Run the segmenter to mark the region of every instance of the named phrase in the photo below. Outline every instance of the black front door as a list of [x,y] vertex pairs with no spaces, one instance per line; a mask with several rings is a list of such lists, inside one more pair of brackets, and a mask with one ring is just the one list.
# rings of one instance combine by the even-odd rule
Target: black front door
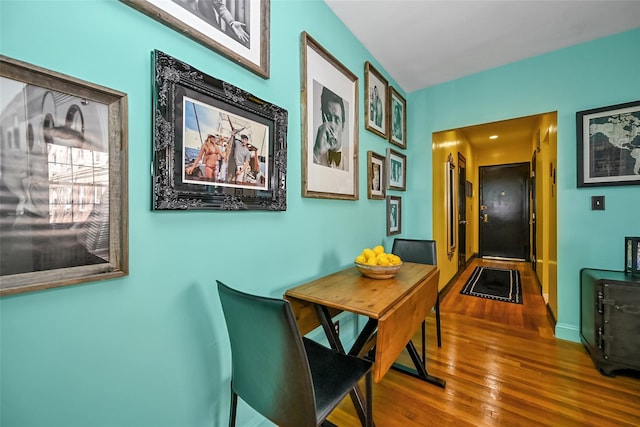
[[530,247],[529,230],[529,196],[528,192],[529,172],[529,163],[511,164],[480,167],[480,229],[480,256],[487,257],[506,258],[528,260]]

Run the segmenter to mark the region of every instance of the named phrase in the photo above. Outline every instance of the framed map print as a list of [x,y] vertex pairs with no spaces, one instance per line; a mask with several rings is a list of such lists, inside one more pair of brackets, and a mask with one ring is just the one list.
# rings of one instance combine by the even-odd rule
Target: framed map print
[[577,187],[628,185],[640,185],[640,100],[627,103],[587,110],[576,113],[578,166]]

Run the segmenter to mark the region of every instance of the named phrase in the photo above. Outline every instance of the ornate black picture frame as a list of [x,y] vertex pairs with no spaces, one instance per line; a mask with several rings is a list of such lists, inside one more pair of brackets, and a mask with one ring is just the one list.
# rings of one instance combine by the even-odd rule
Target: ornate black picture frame
[[286,145],[288,112],[284,109],[261,99],[235,86],[206,74],[156,49],[153,53],[154,74],[153,108],[154,112],[153,163],[153,194],[152,209],[157,210],[265,210],[286,211]]

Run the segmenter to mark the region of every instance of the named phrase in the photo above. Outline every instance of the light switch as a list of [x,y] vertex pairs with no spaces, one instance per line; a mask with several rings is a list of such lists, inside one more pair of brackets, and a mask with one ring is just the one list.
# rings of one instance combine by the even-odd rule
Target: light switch
[[605,210],[605,196],[592,196],[591,201],[591,209],[594,210]]

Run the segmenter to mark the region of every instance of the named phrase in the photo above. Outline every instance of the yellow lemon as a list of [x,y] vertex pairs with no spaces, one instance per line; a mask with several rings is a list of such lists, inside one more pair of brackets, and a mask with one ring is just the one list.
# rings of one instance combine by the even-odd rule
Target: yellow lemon
[[374,251],[369,248],[365,248],[362,253],[363,256],[368,259],[375,256],[375,255]]
[[373,266],[377,265],[377,259],[375,257],[371,257],[367,259],[366,263],[367,265],[371,265]]
[[374,253],[379,254],[384,253],[384,247],[380,245],[378,245],[373,248]]
[[402,262],[400,257],[396,255],[392,254],[389,256],[390,263],[393,265],[398,265]]
[[362,255],[360,255],[355,258],[355,262],[361,264],[365,264],[366,262],[366,257]]
[[381,257],[377,259],[377,261],[378,265],[383,266],[387,266],[391,265],[391,264],[390,260],[386,257]]

